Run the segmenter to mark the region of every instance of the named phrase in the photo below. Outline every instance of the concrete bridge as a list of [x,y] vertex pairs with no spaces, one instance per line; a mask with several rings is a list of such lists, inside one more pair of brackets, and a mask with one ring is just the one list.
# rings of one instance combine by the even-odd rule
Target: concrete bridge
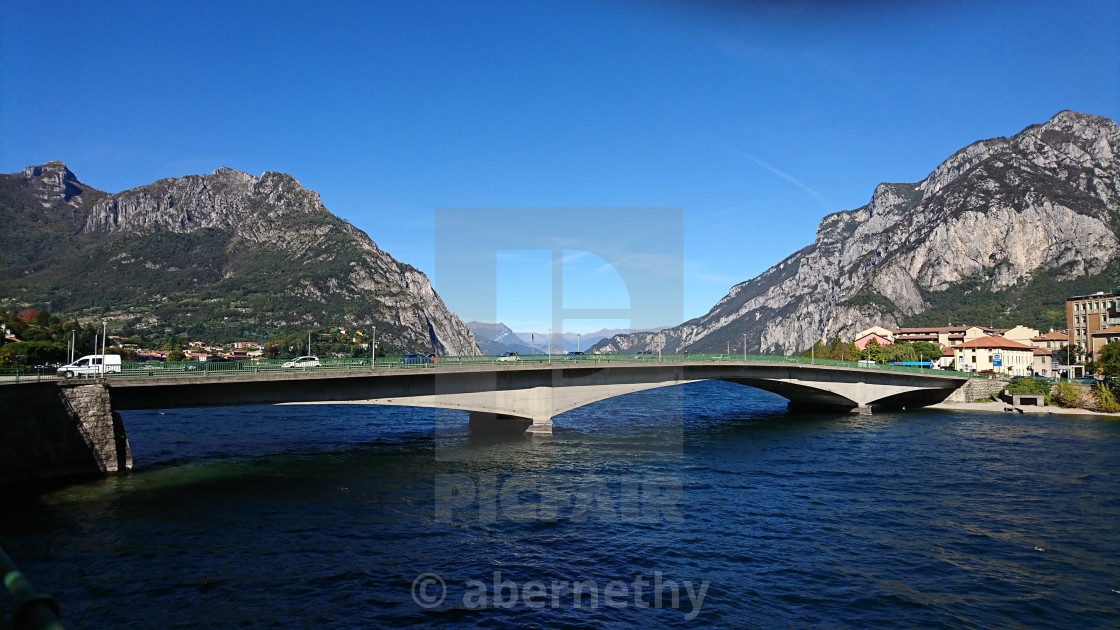
[[[89,452],[79,457],[95,460],[99,473],[130,469],[131,457],[119,411],[131,410],[287,403],[339,402],[457,409],[469,412],[471,431],[551,435],[553,416],[593,402],[633,392],[703,380],[723,380],[766,390],[787,398],[791,409],[870,412],[875,408],[919,407],[944,400],[969,380],[963,376],[935,371],[921,373],[891,370],[780,363],[679,361],[675,362],[638,362],[448,366],[413,369],[263,373],[151,378],[111,378],[92,383],[48,382],[4,386],[0,411],[6,420],[0,426],[0,444],[10,444],[9,450],[0,446],[0,462],[22,462],[25,449],[51,456],[37,441],[57,441],[70,425],[78,433],[62,439],[79,451],[84,442]],[[0,465],[0,475],[11,472],[11,465]]]

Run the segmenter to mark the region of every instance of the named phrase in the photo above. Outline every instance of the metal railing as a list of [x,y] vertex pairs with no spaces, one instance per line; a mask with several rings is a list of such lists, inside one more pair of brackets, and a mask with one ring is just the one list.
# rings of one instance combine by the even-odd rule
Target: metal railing
[[[743,363],[774,365],[810,365],[979,378],[998,378],[1003,376],[920,367],[870,363],[866,361],[848,361],[792,356],[712,353],[659,354],[524,355],[515,360],[505,360],[497,356],[446,356],[431,358],[378,357],[371,368],[370,358],[321,358],[317,367],[283,367],[287,360],[271,359],[219,362],[163,362],[153,361],[121,364],[120,370],[107,373],[104,378],[191,377],[217,377],[236,374],[285,373],[372,370],[404,370],[488,366],[552,365],[557,366],[614,364],[625,363]],[[3,368],[0,372],[0,383],[61,380],[55,369]],[[91,378],[102,378],[101,374],[93,374]]]

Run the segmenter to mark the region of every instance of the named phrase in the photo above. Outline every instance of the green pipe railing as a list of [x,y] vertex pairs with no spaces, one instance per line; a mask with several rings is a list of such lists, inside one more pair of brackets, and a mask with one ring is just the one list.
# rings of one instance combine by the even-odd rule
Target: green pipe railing
[[[502,361],[498,356],[443,356],[430,360],[412,360],[403,364],[401,357],[378,357],[372,367],[369,358],[321,358],[319,366],[284,368],[285,359],[270,359],[223,362],[155,362],[123,363],[120,371],[106,374],[106,378],[132,378],[194,376],[214,376],[262,373],[289,373],[335,371],[421,369],[478,366],[516,366],[549,364],[560,367],[577,364],[648,363],[668,362],[681,363],[743,363],[767,364],[831,366],[858,369],[869,369],[978,378],[987,378],[1004,376],[909,366],[878,364],[868,365],[864,362],[774,355],[750,355],[718,353],[690,353],[686,354],[644,355],[618,354],[556,355],[524,355],[515,361]],[[61,379],[53,369],[3,368],[0,372],[0,382],[22,382]]]
[[3,574],[3,581],[5,586],[15,599],[15,604],[12,615],[12,628],[16,630],[64,630],[59,620],[59,605],[50,595],[38,592],[1,547],[0,550],[0,570]]

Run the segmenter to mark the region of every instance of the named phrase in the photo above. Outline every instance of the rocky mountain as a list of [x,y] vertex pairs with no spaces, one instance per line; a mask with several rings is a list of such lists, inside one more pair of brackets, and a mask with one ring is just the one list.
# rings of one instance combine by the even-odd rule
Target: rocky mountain
[[[486,355],[497,355],[512,351],[523,355],[532,353],[539,354],[547,354],[549,347],[549,333],[515,332],[503,323],[488,323],[473,321],[467,324],[474,334],[479,346]],[[562,353],[579,350],[587,350],[601,340],[616,335],[628,333],[633,329],[605,329],[578,335],[576,333],[552,334],[551,346],[553,353]]]
[[[654,329],[637,330],[631,329],[609,329],[605,328],[592,332],[580,334],[568,332],[562,334],[552,333],[552,347],[554,352],[565,352],[581,350],[586,351],[600,340],[622,334],[627,334],[633,332],[652,332],[666,327],[662,327]],[[547,352],[549,341],[549,332],[533,332],[518,332],[514,334],[524,343],[529,344],[535,336],[536,348],[546,348],[541,352]]]
[[489,323],[474,321],[466,323],[474,334],[480,348],[485,355],[500,355],[510,351],[528,355],[531,351],[530,344],[523,342],[509,327],[502,323]]
[[727,342],[742,351],[744,334],[749,352],[789,353],[809,348],[816,340],[837,337],[847,340],[870,325],[896,326],[965,323],[1064,328],[1064,299],[1069,295],[1116,288],[1120,283],[1120,130],[1113,120],[1063,110],[1044,124],[1030,126],[1012,137],[979,141],[957,152],[919,183],[878,185],[866,206],[828,215],[819,224],[814,243],[786,258],[755,278],[737,285],[705,315],[658,333],[617,336],[594,347],[595,352],[626,352],[642,349],[725,351]]
[[151,328],[174,326],[193,335],[215,334],[225,330],[276,333],[324,326],[377,327],[379,345],[387,350],[478,354],[473,334],[443,303],[424,274],[384,252],[362,231],[327,211],[316,192],[304,189],[290,174],[267,172],[258,177],[223,167],[210,174],[167,179],[112,195],[82,184],[63,162],[51,162],[0,178],[0,305],[10,308],[36,306],[66,315],[108,317]]

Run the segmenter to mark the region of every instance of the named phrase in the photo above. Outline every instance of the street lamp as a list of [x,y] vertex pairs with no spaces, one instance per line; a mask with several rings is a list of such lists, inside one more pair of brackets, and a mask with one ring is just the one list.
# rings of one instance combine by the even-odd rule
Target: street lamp
[[371,369],[376,369],[376,326],[372,326],[371,343]]
[[577,332],[577,354],[581,349],[580,344],[580,340],[581,334]]
[[549,336],[548,359],[548,363],[551,364],[552,346],[552,330],[553,329],[549,328]]
[[743,333],[743,339],[744,343],[743,350],[743,359],[745,363],[747,360],[747,335]]

